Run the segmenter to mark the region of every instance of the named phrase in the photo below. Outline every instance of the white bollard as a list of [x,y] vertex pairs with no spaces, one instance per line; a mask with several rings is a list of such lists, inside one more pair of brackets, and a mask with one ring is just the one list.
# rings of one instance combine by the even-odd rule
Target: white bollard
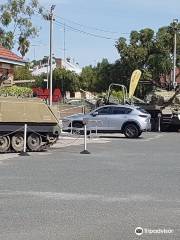
[[27,124],[25,124],[24,127],[24,145],[23,152],[25,153],[26,152],[26,148],[27,136]]
[[98,131],[98,127],[97,124],[98,126],[98,121],[96,121],[96,138],[97,136]]
[[161,113],[158,113],[158,132],[161,132]]
[[72,130],[72,120],[70,124],[71,128],[71,132],[70,132],[72,136],[73,131]]
[[27,135],[27,124],[25,124],[24,127],[24,139],[23,152],[22,152],[18,155],[25,156],[29,156],[29,155],[26,151]]
[[84,128],[84,149],[86,152],[87,148],[87,125],[85,123]]
[[87,149],[87,120],[85,119],[83,120],[84,124],[84,149],[81,153],[80,151],[80,154],[90,154],[90,153]]

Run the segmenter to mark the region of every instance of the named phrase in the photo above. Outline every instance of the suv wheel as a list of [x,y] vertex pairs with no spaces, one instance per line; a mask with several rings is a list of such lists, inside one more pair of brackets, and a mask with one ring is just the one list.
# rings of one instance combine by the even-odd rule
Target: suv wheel
[[140,137],[142,133],[142,131],[139,131],[138,137]]
[[138,126],[135,124],[130,123],[126,125],[124,129],[124,135],[128,138],[136,138],[140,136],[141,134],[141,133]]
[[78,128],[82,129],[83,127],[83,123],[79,122],[73,122],[72,125],[73,128],[77,128],[78,129],[73,129],[73,131],[71,131],[75,134],[78,134],[83,135],[84,133],[84,131],[83,130],[79,130]]

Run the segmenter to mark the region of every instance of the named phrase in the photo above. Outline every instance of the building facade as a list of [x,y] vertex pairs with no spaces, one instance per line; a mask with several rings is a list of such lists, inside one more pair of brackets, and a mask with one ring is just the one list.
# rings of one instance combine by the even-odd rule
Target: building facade
[[0,46],[0,87],[7,86],[11,86],[13,85],[14,77],[14,70],[15,66],[25,66],[25,61],[20,57],[8,49],[4,48],[1,44]]
[[[52,68],[53,70],[57,68],[65,69],[70,71],[74,72],[79,75],[82,71],[78,63],[76,63],[69,58],[65,59],[67,60],[60,59],[62,58],[57,58],[53,57],[52,66]],[[48,73],[50,69],[49,68],[49,61],[48,58],[46,63],[39,64],[39,65],[34,67],[31,71],[33,76],[40,76],[42,74],[46,74]]]

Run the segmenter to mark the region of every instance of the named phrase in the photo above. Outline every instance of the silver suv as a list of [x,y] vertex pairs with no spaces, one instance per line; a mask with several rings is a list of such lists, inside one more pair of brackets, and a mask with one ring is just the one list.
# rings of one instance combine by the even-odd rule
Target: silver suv
[[108,133],[112,133],[119,132],[124,134],[128,138],[136,138],[140,136],[143,131],[147,131],[151,130],[150,118],[150,114],[149,114],[143,109],[139,107],[131,105],[107,105],[98,108],[87,114],[80,114],[74,115],[64,118],[62,122],[63,126],[63,130],[66,131],[72,126],[72,128],[83,128],[84,118],[88,123],[86,128],[93,130],[97,129],[98,132]]

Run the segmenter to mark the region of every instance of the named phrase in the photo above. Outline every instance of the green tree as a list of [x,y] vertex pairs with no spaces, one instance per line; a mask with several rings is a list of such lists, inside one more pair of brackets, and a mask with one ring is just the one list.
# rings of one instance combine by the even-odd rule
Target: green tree
[[[175,29],[172,23],[169,27],[161,27],[158,31],[156,35],[152,29],[143,29],[138,32],[133,30],[130,35],[130,39],[129,44],[125,38],[120,38],[116,43],[116,47],[120,55],[119,63],[124,72],[128,79],[132,72],[136,69],[140,69],[143,73],[142,79],[147,80],[151,80],[160,85],[160,78],[161,76],[165,77],[170,74],[172,67],[173,60],[172,58],[173,54],[174,40],[173,42],[174,37],[174,33]],[[177,29],[177,50],[178,48],[177,55],[177,66],[180,58],[180,41],[178,29],[179,29],[180,25],[178,25],[176,31]],[[128,80],[126,84],[128,85]]]
[[151,53],[151,49],[153,46],[153,40],[154,34],[153,30],[149,29],[144,29],[138,32],[136,31],[132,31],[130,35],[130,43],[128,44],[126,39],[124,38],[120,38],[118,42],[116,43],[116,47],[120,55],[120,63],[128,73],[129,76],[135,69],[146,69],[147,65],[147,61],[150,53]]
[[[38,13],[44,16],[43,9],[40,5],[39,6],[38,0],[8,0],[7,3],[3,4],[0,5],[0,44],[9,49],[13,48],[15,43],[15,39],[18,43],[18,49],[23,57],[28,52],[30,45],[30,39],[37,36],[38,32],[38,30],[34,25],[33,27],[32,18],[33,16]],[[18,35],[18,40],[17,38]]]
[[58,68],[56,68],[53,72],[53,88],[61,88],[62,92],[64,93],[66,91],[74,92],[79,90],[80,87],[79,82],[79,76],[74,72],[69,71],[64,69]]
[[16,67],[15,70],[14,76],[14,80],[29,80],[33,79],[33,77],[29,69],[29,66],[27,65],[24,67]]
[[113,67],[109,63],[107,59],[102,59],[102,61],[101,62],[97,64],[96,70],[97,74],[97,78],[95,83],[95,87],[97,92],[101,92],[107,90],[109,85],[112,81],[111,76],[111,67]]
[[95,84],[97,80],[97,75],[96,68],[91,66],[92,65],[88,66],[87,66],[82,69],[82,72],[80,76],[80,85],[83,90],[95,91],[96,86],[95,85]]
[[102,61],[97,64],[98,65],[94,67],[90,66],[92,65],[84,67],[80,76],[80,85],[82,89],[91,91],[96,92],[102,92],[107,90],[110,83],[112,83],[112,74],[113,64],[110,64],[107,59],[102,59]]

